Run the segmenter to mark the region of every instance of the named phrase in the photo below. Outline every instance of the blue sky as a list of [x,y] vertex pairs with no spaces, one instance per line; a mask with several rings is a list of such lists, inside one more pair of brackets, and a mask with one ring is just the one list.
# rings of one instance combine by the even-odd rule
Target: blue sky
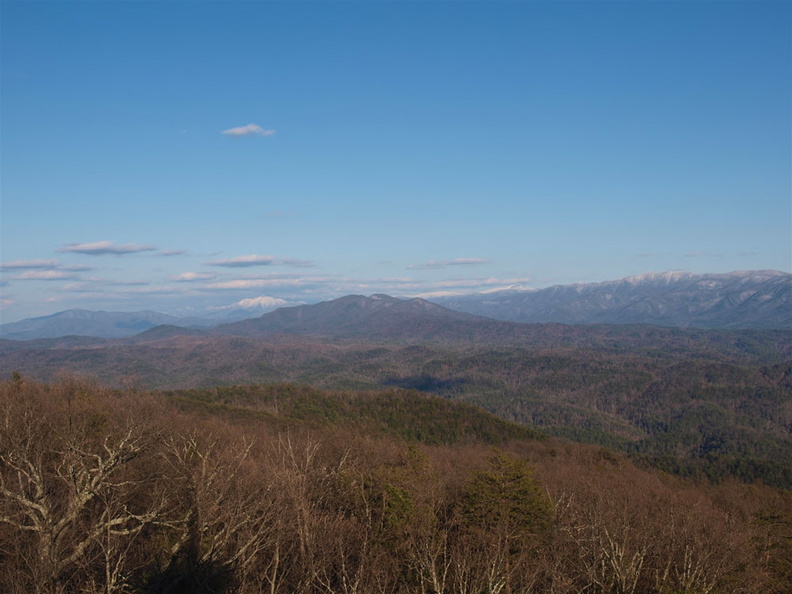
[[312,302],[352,293],[408,296],[610,280],[649,271],[722,272],[753,269],[792,270],[792,4],[777,2],[2,2],[2,201],[0,205],[3,322],[74,308],[204,313],[248,299]]

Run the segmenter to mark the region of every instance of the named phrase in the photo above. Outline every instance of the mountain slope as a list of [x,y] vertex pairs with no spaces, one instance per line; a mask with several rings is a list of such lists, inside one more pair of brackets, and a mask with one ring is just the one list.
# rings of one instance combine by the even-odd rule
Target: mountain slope
[[723,274],[694,274],[683,272],[651,273],[603,283],[556,286],[538,290],[523,290],[433,299],[436,303],[455,310],[498,319],[527,323],[553,322],[569,324],[629,324],[636,323],[678,327],[784,329],[792,328],[792,275],[776,271],[751,271]]
[[331,336],[335,338],[367,337],[373,339],[421,339],[448,338],[467,328],[482,328],[488,325],[499,326],[503,323],[460,312],[456,312],[421,299],[404,300],[384,295],[365,296],[351,295],[317,304],[284,308],[265,314],[258,318],[217,326],[211,331],[215,334],[243,336],[257,336],[277,334],[289,334],[319,336]]

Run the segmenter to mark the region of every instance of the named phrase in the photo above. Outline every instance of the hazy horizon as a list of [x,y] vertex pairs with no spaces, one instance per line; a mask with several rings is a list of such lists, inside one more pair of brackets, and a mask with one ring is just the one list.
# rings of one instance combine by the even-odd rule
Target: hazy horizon
[[739,270],[792,270],[792,5],[785,3],[516,3],[36,2],[2,2],[2,200],[0,204],[0,323],[77,308],[111,311],[201,312],[255,299],[311,303],[352,293],[409,296],[606,281],[648,272],[724,273]]

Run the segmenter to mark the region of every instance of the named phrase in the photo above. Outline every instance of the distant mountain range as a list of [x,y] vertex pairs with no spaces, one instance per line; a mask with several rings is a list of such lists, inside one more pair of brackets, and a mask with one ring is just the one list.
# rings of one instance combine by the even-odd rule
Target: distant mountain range
[[[792,391],[792,334],[789,330],[789,276],[777,272],[730,275],[646,275],[617,282],[483,296],[496,305],[504,296],[556,295],[556,308],[576,311],[581,321],[587,308],[605,319],[637,321],[707,320],[736,327],[721,329],[619,323],[562,324],[553,322],[525,324],[456,311],[422,299],[400,299],[384,295],[351,295],[317,304],[285,307],[252,319],[201,328],[186,328],[172,323],[171,317],[151,312],[112,314],[105,312],[67,312],[51,317],[73,335],[22,341],[0,338],[0,379],[9,379],[15,371],[24,380],[48,381],[67,373],[88,375],[107,385],[165,389],[290,383],[336,390],[376,390],[386,386],[420,390],[482,406],[503,417],[562,436],[638,454],[678,472],[694,472],[704,464],[719,464],[716,476],[745,476],[785,488],[791,483],[789,419],[784,408]],[[139,332],[122,338],[75,336],[76,330],[99,330],[102,319],[117,332]],[[236,395],[225,401],[201,401],[207,408],[232,414]],[[770,329],[736,328],[769,320],[779,325]],[[669,317],[674,305],[688,317]],[[607,319],[608,304],[622,315]],[[674,456],[685,459],[688,466],[677,466]],[[314,402],[303,401],[301,406],[313,411]]]
[[26,319],[16,322],[0,325],[0,337],[13,340],[26,340],[67,336],[89,336],[107,338],[120,338],[134,335],[163,324],[186,326],[211,326],[212,322],[198,318],[183,318],[152,311],[120,312],[93,311],[81,309],[73,309],[46,316]]
[[[288,381],[334,387],[369,389],[381,384],[435,391],[439,385],[451,386],[458,380],[443,376],[449,360],[460,361],[462,368],[509,375],[529,358],[551,374],[568,368],[576,357],[584,368],[593,360],[616,358],[608,369],[596,372],[597,381],[622,375],[622,359],[640,367],[646,359],[657,363],[704,357],[712,361],[761,362],[772,376],[788,374],[792,351],[792,332],[777,330],[720,330],[639,325],[599,325],[525,324],[490,319],[453,311],[419,299],[405,301],[383,296],[349,296],[315,305],[286,308],[254,319],[209,329],[192,329],[163,324],[127,338],[98,338],[75,336],[29,340],[0,340],[0,380],[14,371],[35,379],[49,380],[64,372],[92,375],[109,384],[117,384],[123,378],[136,378],[149,387],[181,387]],[[515,379],[516,385],[532,386],[533,378]],[[480,376],[484,392],[495,388]],[[540,363],[552,352],[557,361]]]
[[663,326],[723,329],[792,329],[792,274],[776,271],[748,271],[723,274],[695,274],[683,272],[650,273],[602,283],[555,286],[538,290],[516,290],[452,297],[435,298],[431,301],[451,309],[496,319],[525,323],[602,324],[650,324]]
[[0,338],[15,340],[30,340],[62,337],[67,336],[87,336],[103,338],[122,338],[134,336],[163,326],[158,335],[169,332],[186,333],[185,329],[198,330],[253,317],[261,314],[263,310],[271,309],[287,302],[277,299],[271,299],[266,303],[260,303],[261,298],[246,300],[252,303],[245,307],[228,307],[209,312],[201,316],[176,316],[153,311],[121,312],[94,311],[82,309],[72,309],[45,316],[25,319],[20,321],[0,325]]
[[[652,273],[601,283],[558,286],[537,290],[519,290],[432,299],[400,299],[384,295],[364,296],[352,295],[316,304],[281,308],[258,317],[229,323],[217,318],[180,317],[149,311],[126,313],[76,310],[0,325],[0,337],[12,340],[31,340],[75,335],[105,338],[123,338],[138,335],[144,340],[187,334],[254,336],[289,334],[344,338],[403,339],[493,338],[524,333],[504,322],[580,324],[648,324],[661,326],[724,329],[792,329],[792,275],[775,270],[698,275],[682,272]],[[239,318],[243,311],[232,311],[225,314]]]

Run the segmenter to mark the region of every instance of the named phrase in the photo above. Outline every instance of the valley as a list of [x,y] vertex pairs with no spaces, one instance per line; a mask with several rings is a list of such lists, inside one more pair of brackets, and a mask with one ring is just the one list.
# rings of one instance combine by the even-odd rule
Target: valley
[[[213,592],[648,592],[788,592],[792,584],[792,334],[787,328],[710,328],[628,324],[521,323],[452,310],[419,298],[403,299],[377,294],[281,308],[259,317],[206,326],[178,325],[178,319],[101,312],[51,317],[58,325],[83,319],[109,336],[60,335],[43,320],[33,324],[44,336],[23,340],[0,338],[0,590],[12,592],[42,591]],[[118,337],[138,324],[149,327]]]
[[373,390],[395,387],[430,393],[455,402],[478,406],[507,420],[550,434],[580,442],[605,446],[630,456],[637,462],[681,476],[718,481],[731,478],[792,488],[792,333],[782,330],[723,330],[633,325],[520,324],[453,311],[420,299],[402,300],[377,294],[371,297],[350,296],[314,305],[283,308],[261,317],[198,330],[164,325],[124,339],[72,337],[26,341],[0,340],[0,368],[39,381],[53,381],[66,372],[94,377],[107,386],[134,386],[144,389],[179,389],[288,384],[333,390]]

